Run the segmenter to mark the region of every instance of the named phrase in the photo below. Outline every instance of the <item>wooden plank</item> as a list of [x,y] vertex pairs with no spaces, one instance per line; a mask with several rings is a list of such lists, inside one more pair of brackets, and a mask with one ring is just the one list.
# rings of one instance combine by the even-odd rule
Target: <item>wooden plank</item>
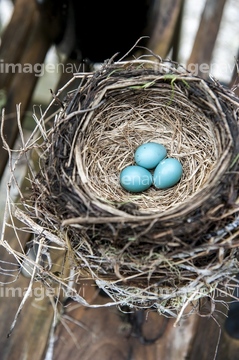
[[[222,297],[218,296],[215,300],[215,310],[211,316],[199,317],[198,323],[192,339],[192,345],[190,350],[188,354],[188,360],[226,360],[224,359],[236,360],[238,359],[239,345],[239,340],[237,340],[228,335],[225,326],[225,322],[229,314],[228,311],[228,304],[235,300],[228,296]],[[235,321],[238,321],[238,317],[236,315]],[[238,315],[239,309],[238,307],[237,314]]]
[[[1,352],[1,360],[10,360],[29,359],[40,360],[44,359],[44,356],[53,317],[53,309],[51,304],[46,297],[40,301],[38,297],[31,296],[26,303],[19,317],[15,327],[10,337],[7,336],[11,323],[16,312],[17,307],[20,303],[22,297],[14,298],[5,297],[0,300],[2,312],[1,319],[2,320],[0,346]],[[14,285],[14,289],[26,289],[28,285],[29,280],[25,279],[21,276],[18,281]],[[39,288],[35,292],[39,294],[40,285],[38,284]],[[6,289],[4,293],[8,293]]]
[[[26,243],[31,238],[31,234],[25,231],[25,225],[13,217],[14,225],[9,217],[8,222],[10,226],[6,226],[4,237],[0,239],[0,298],[1,314],[0,335],[0,356],[1,360],[9,360],[28,359],[41,360],[45,359],[45,354],[47,347],[50,333],[54,319],[54,313],[52,304],[49,297],[45,296],[41,299],[40,298],[44,292],[41,282],[34,283],[32,293],[23,308],[20,314],[10,337],[6,338],[23,297],[29,284],[29,279],[27,279],[19,273],[19,265],[16,259],[6,248],[2,241],[6,241],[13,250],[22,253]],[[53,260],[56,271],[59,271],[59,267],[61,263],[63,255],[56,254]],[[29,183],[23,171],[22,176],[25,179],[21,186],[21,190],[27,197],[26,190],[29,186]],[[21,85],[18,80],[15,85],[16,90]],[[59,87],[63,86],[61,78],[59,83]],[[67,266],[65,271],[68,271]],[[61,306],[59,311],[62,311]]]
[[[0,290],[1,323],[0,324],[0,356],[1,360],[7,360],[28,359],[32,358],[32,354],[34,354],[34,360],[39,360],[43,358],[49,331],[51,325],[53,314],[52,307],[47,298],[45,297],[41,300],[40,296],[43,290],[40,283],[35,283],[29,298],[26,303],[21,312],[11,335],[8,339],[8,335],[15,316],[29,284],[29,280],[20,274],[20,268],[16,257],[12,255],[12,250],[22,253],[26,243],[32,235],[24,230],[20,230],[24,225],[16,219],[11,220],[9,216],[8,225],[5,229],[3,236],[0,241],[0,265],[1,269],[0,278],[1,285]],[[29,184],[25,179],[22,185],[22,190]],[[6,245],[2,242],[6,242],[9,245],[9,249],[6,249]],[[31,354],[31,357],[26,357],[26,354]]]
[[[191,349],[188,355],[188,360],[214,360],[216,355],[218,354],[218,344],[222,341],[222,337],[221,333],[223,325],[223,318],[217,324],[212,317],[204,317],[199,319],[198,324],[193,337]],[[227,359],[224,352],[223,357],[219,359]],[[218,356],[216,360],[219,360]],[[232,360],[234,359],[229,359]]]
[[[207,0],[202,14],[198,30],[196,35],[191,53],[187,62],[187,68],[192,71],[196,67],[198,75],[206,79],[208,76],[209,70],[209,66],[211,62],[213,50],[217,37],[220,26],[221,21],[226,0]],[[204,63],[204,69],[198,67]]]
[[[29,279],[26,278],[19,274],[17,280],[13,281],[18,272],[16,260],[1,246],[1,266],[5,271],[5,275],[1,274],[0,300],[1,312],[0,338],[1,360],[9,360],[28,359],[32,358],[32,354],[34,354],[34,359],[39,360],[43,358],[53,315],[52,307],[47,298],[45,296],[42,301],[40,297],[42,291],[39,283],[34,284],[33,290],[18,318],[16,325],[10,337],[8,336],[11,326],[20,304],[27,289],[29,284]],[[13,238],[8,241],[14,247],[16,240]],[[9,271],[6,271],[7,266]]]
[[[132,309],[132,314],[125,314],[119,311],[116,306],[109,307],[87,308],[81,306],[74,303],[68,304],[57,329],[53,360],[64,360],[69,357],[74,360],[76,359],[87,360],[96,360],[101,359],[108,360],[112,359],[117,360],[128,360],[132,359],[143,360],[156,360],[160,359],[169,360],[175,359],[180,360],[184,360],[187,353],[197,320],[198,319],[194,316],[183,321],[180,326],[174,327],[175,319],[170,320],[154,311],[142,311],[134,312]],[[95,297],[93,283],[89,283],[88,285],[84,284],[86,294],[90,302],[90,297],[94,299],[94,303],[103,305],[109,300],[99,295]],[[144,343],[146,338],[149,342]],[[88,289],[91,285],[92,289]]]
[[[211,309],[202,316],[195,314],[181,320],[178,326],[174,327],[175,319],[168,319],[152,311],[139,312],[139,320],[137,321],[136,313],[132,310],[131,320],[119,311],[117,307],[89,309],[73,303],[68,304],[57,329],[57,333],[53,359],[63,360],[69,356],[73,359],[91,360],[106,359],[119,359],[156,360],[160,359],[169,360],[175,359],[180,360],[223,360],[227,359],[238,360],[239,340],[232,339],[226,332],[224,326],[227,314],[227,308],[224,304],[232,299],[228,298],[216,298],[215,311],[211,317]],[[82,290],[87,294],[90,303],[90,297],[94,299],[94,303],[105,304],[107,300],[99,295],[95,296],[93,283],[82,283]],[[158,338],[156,341],[148,344],[142,343],[142,335],[147,339]]]

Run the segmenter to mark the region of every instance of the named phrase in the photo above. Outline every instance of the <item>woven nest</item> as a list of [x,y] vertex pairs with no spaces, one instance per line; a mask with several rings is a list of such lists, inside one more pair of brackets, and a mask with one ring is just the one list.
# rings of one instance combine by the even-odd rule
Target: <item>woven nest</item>
[[[72,264],[80,277],[92,278],[117,304],[140,308],[156,307],[160,313],[177,316],[186,305],[205,296],[213,297],[214,289],[225,287],[238,272],[239,219],[238,214],[239,168],[238,155],[239,151],[238,100],[233,93],[214,80],[206,81],[188,72],[178,64],[158,59],[150,60],[141,58],[131,61],[109,62],[94,72],[75,75],[75,80],[81,83],[75,91],[69,91],[62,108],[55,118],[54,126],[43,135],[44,141],[40,147],[40,170],[32,182],[32,195],[34,210],[30,217],[49,233],[60,238],[73,255]],[[150,141],[159,142],[165,146],[169,156],[179,159],[183,167],[182,179],[174,186],[163,191],[152,186],[142,193],[129,193],[120,186],[119,175],[123,168],[134,163],[134,153],[137,146]]]

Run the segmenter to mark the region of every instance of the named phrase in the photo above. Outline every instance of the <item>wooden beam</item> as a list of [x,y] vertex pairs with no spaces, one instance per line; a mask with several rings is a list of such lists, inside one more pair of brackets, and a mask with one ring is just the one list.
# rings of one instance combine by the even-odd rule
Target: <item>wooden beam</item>
[[[209,70],[210,65],[215,44],[220,26],[224,8],[226,0],[207,0],[202,14],[198,30],[196,35],[191,53],[187,62],[187,69],[191,70],[193,64],[193,69],[197,68],[197,74],[203,78],[208,78]],[[204,64],[204,68],[202,70],[202,64]]]
[[177,62],[179,61],[178,57],[180,48],[181,37],[182,31],[183,19],[185,4],[185,0],[182,0],[180,10],[175,28],[174,33],[172,40],[172,57],[171,55],[172,60]]
[[152,23],[152,27],[150,30],[151,35],[147,45],[147,47],[155,53],[163,58],[167,56],[172,45],[172,40],[174,36],[176,26],[178,22],[178,18],[180,15],[181,7],[182,9],[183,0],[155,0],[154,6],[152,10],[152,15],[150,21]]
[[16,0],[14,7],[13,13],[9,24],[4,31],[1,37],[0,56],[1,61],[0,74],[0,89],[7,91],[9,85],[14,75],[11,71],[6,71],[8,64],[15,64],[19,62],[23,52],[26,46],[28,37],[31,32],[35,19],[35,13],[36,7],[34,1],[24,0]]

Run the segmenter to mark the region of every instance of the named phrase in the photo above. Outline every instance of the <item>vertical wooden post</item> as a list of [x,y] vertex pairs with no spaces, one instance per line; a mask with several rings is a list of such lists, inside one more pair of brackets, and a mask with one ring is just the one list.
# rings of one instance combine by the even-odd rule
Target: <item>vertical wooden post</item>
[[214,48],[220,25],[224,7],[227,0],[207,0],[205,6],[197,33],[195,39],[191,54],[187,62],[187,67],[190,71],[193,64],[193,70],[196,66],[197,71],[198,70],[196,75],[200,76],[205,79],[208,77],[210,63],[212,58],[212,55]]
[[[4,59],[2,66],[6,72],[2,77],[0,85],[6,92],[5,118],[4,133],[8,144],[12,149],[18,133],[17,123],[15,118],[16,110],[16,104],[21,104],[21,120],[22,120],[30,102],[33,91],[37,83],[39,74],[39,70],[43,64],[46,54],[53,42],[63,30],[59,23],[61,20],[59,8],[54,9],[56,13],[51,13],[52,9],[39,9],[35,0],[16,0],[13,16],[3,36],[0,51],[0,58]],[[8,160],[7,152],[2,147],[2,142],[0,139],[0,177],[1,177]],[[16,73],[7,73],[7,67],[9,63],[16,67]],[[26,23],[23,27],[21,23]]]
[[151,36],[148,42],[147,47],[155,53],[163,58],[167,56],[171,47],[175,29],[182,6],[183,0],[155,0],[155,4],[152,10],[152,19],[150,19],[153,25],[152,32]]
[[19,62],[26,46],[28,37],[34,27],[36,6],[35,6],[34,1],[16,0],[13,13],[9,24],[4,31],[1,38],[0,55],[1,64],[0,69],[0,89],[7,91],[11,81],[15,74],[4,70],[7,70],[5,65],[10,64],[15,64]]

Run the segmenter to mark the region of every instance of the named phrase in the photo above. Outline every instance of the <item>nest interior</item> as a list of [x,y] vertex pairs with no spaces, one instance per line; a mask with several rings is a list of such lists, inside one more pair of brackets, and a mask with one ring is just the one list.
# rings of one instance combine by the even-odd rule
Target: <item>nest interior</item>
[[[53,128],[49,129],[41,146],[40,171],[32,181],[33,197],[35,213],[31,215],[45,228],[61,237],[67,233],[71,250],[74,255],[74,263],[80,275],[92,277],[115,301],[137,307],[155,306],[162,312],[172,313],[180,309],[187,299],[197,299],[224,283],[238,272],[237,250],[238,236],[238,153],[239,149],[238,112],[238,100],[231,91],[223,87],[216,81],[206,81],[188,72],[179,65],[168,61],[138,59],[126,62],[109,62],[93,73],[75,75],[80,84],[76,90],[68,93],[64,106],[55,119]],[[134,152],[138,145],[151,140],[165,145],[169,156],[177,158],[183,166],[183,175],[178,185],[161,191],[153,186],[143,193],[129,193],[120,186],[119,175],[123,168],[134,163]]]
[[[224,148],[217,149],[217,139],[221,144],[219,130],[209,122],[202,111],[185,103],[185,95],[178,91],[173,100],[172,87],[162,84],[146,91],[137,91],[110,96],[100,108],[93,114],[93,118],[88,120],[89,125],[83,135],[79,137],[77,146],[83,154],[76,153],[81,159],[87,181],[88,191],[92,191],[100,199],[115,203],[131,203],[136,205],[140,212],[149,213],[165,211],[181,203],[201,189],[205,183],[212,179],[215,172],[217,163],[222,156]],[[182,181],[176,186],[160,192],[154,187],[150,187],[148,191],[137,195],[133,195],[123,189],[119,183],[119,173],[124,167],[134,164],[134,152],[139,145],[152,141],[160,143],[166,147],[168,156],[178,158],[183,165],[184,173]]]

